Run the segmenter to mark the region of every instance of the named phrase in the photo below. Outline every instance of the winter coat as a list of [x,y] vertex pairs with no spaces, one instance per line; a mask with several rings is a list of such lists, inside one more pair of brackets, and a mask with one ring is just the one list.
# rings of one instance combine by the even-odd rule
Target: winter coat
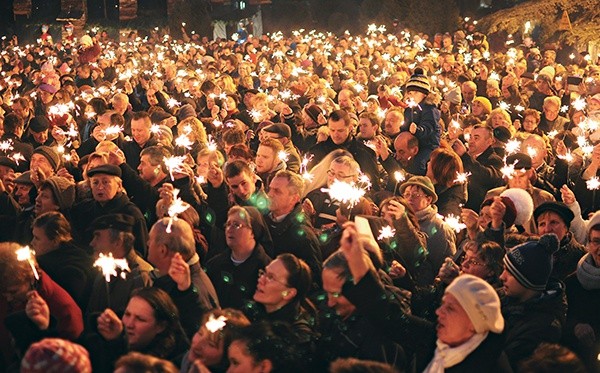
[[[583,360],[588,366],[590,372],[596,371],[600,370],[600,361],[597,360],[598,353],[600,353],[600,287],[600,269],[593,264],[593,260],[589,254],[586,254],[585,258],[580,261],[577,272],[568,277],[565,282],[568,304],[567,321],[564,330],[563,342],[581,356]],[[585,344],[583,341],[576,337],[574,329],[577,324],[586,324],[590,325],[595,335],[595,340],[592,346]],[[591,276],[584,276],[581,268],[583,261],[587,261],[587,264],[597,269],[597,273],[594,275],[588,272]],[[580,275],[584,281],[579,279]]]
[[93,271],[92,260],[91,256],[72,242],[61,242],[57,249],[42,255],[37,256],[37,260],[40,267],[58,284],[66,291],[70,294],[83,311],[87,305],[95,271]]
[[445,216],[452,214],[455,216],[460,216],[462,207],[467,201],[467,188],[465,184],[457,184],[447,187],[436,183],[435,189],[438,199],[435,203],[438,209],[438,214]]
[[310,148],[308,152],[313,155],[313,162],[312,166],[329,154],[331,152],[338,149],[345,149],[350,153],[359,165],[362,172],[368,176],[372,184],[372,190],[380,190],[379,175],[379,171],[377,165],[377,161],[375,153],[361,141],[349,136],[347,140],[341,144],[335,144],[331,138],[317,144]]
[[475,159],[465,152],[461,157],[465,172],[471,172],[470,182],[468,184],[468,199],[465,207],[475,211],[479,211],[487,191],[502,184],[502,178],[500,170],[503,166],[503,160],[495,154],[491,146],[489,147]]
[[[415,212],[420,226],[420,230],[427,235],[427,244],[428,256],[427,260],[431,263],[433,276],[437,275],[441,266],[444,262],[445,258],[453,256],[456,252],[456,235],[453,229],[448,226],[438,215],[436,205],[431,205],[420,211]],[[424,285],[433,282],[434,278],[428,278],[422,277],[417,280],[419,284]]]
[[18,349],[24,354],[29,346],[29,345],[46,337],[56,337],[71,340],[78,338],[83,331],[83,319],[81,310],[70,295],[54,281],[42,270],[38,270],[40,279],[35,289],[48,305],[50,312],[51,321],[49,329],[45,331],[40,330],[26,315],[24,310],[19,310],[9,315],[1,315],[5,326],[11,333],[16,343]]
[[578,263],[580,260],[586,253],[585,247],[574,239],[572,232],[568,232],[562,240],[561,239],[559,250],[553,254],[553,268],[550,277],[563,282],[567,277],[576,272]]
[[265,268],[272,260],[265,252],[262,246],[257,243],[251,255],[242,263],[236,266],[231,259],[231,249],[227,248],[225,251],[209,260],[206,266],[206,270],[207,274],[215,288],[221,307],[226,308],[231,308],[242,309],[246,302],[251,301],[256,290],[258,279],[258,271]]
[[[383,287],[374,272],[369,271],[356,285],[349,281],[343,286],[342,294],[353,304],[357,307],[357,311],[364,315],[380,330],[384,330],[387,337],[403,346],[407,354],[411,351],[417,354],[417,370],[422,371],[432,359],[435,350],[436,342],[435,325],[429,321],[403,312],[401,304],[393,298],[387,296]],[[501,336],[490,332],[487,338],[468,356],[460,363],[444,371],[451,372],[510,372],[506,359],[501,350],[502,340]]]
[[424,101],[413,108],[407,107],[404,111],[404,123],[400,129],[402,133],[408,131],[412,122],[418,125],[414,134],[417,138],[419,142],[419,150],[413,161],[418,175],[425,175],[431,152],[440,146],[441,135],[442,129],[439,123],[441,114],[438,108],[432,104]]
[[318,240],[310,223],[303,213],[301,204],[297,204],[293,210],[280,222],[275,222],[270,214],[263,215],[273,240],[274,249],[274,253],[273,257],[285,253],[290,253],[303,260],[307,263],[311,270],[314,284],[319,285],[323,258],[322,258]]
[[541,342],[557,343],[560,339],[562,328],[566,319],[567,306],[564,288],[564,284],[560,282],[550,282],[545,290],[539,297],[535,297],[524,302],[505,296],[501,297],[502,313],[505,319],[505,328],[504,332],[506,339],[504,350],[507,354],[512,367],[516,369],[520,361],[531,356]]
[[192,284],[187,290],[181,291],[177,288],[177,285],[169,275],[162,276],[154,280],[153,286],[161,289],[168,293],[179,310],[180,321],[189,339],[199,330],[201,320],[204,314],[212,309],[219,308],[219,303],[216,291],[211,281],[200,265],[198,256],[194,255],[188,262],[190,269]]
[[73,229],[77,236],[82,247],[87,248],[91,241],[93,232],[88,230],[92,222],[98,217],[110,214],[124,214],[132,216],[135,220],[133,228],[133,234],[135,237],[134,247],[138,253],[145,257],[148,239],[148,231],[145,219],[138,207],[130,201],[126,194],[119,192],[113,199],[104,204],[101,204],[93,199],[87,199],[76,204],[71,211],[71,221]]

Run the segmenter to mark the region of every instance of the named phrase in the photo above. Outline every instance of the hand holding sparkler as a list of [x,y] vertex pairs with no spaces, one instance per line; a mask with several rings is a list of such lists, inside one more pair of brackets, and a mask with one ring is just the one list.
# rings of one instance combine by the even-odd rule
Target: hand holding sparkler
[[479,215],[474,211],[470,209],[464,208],[462,208],[461,211],[460,217],[462,221],[465,225],[467,229],[468,232],[473,232],[478,233],[479,231]]
[[117,339],[121,334],[123,330],[123,325],[121,321],[115,313],[115,312],[107,308],[97,319],[97,329],[99,333],[105,340],[109,341]]
[[357,284],[367,273],[372,265],[368,256],[364,249],[363,245],[359,238],[359,234],[355,222],[348,222],[344,224],[344,230],[340,242],[340,249],[343,253],[348,263],[354,284]]
[[171,259],[170,266],[168,272],[169,275],[177,285],[179,291],[184,291],[188,289],[191,285],[191,277],[189,265],[185,261],[182,257],[180,253],[175,253]]
[[503,219],[506,212],[506,207],[502,201],[501,197],[495,196],[493,201],[490,207],[491,223],[492,228],[496,229],[500,229],[503,223]]
[[50,311],[47,302],[41,297],[37,291],[33,290],[28,292],[27,295],[28,300],[25,308],[25,312],[28,318],[41,330],[47,330],[49,326],[50,322]]
[[452,148],[459,157],[463,155],[467,152],[467,149],[463,142],[461,140],[457,140],[452,144]]
[[392,279],[396,279],[403,278],[406,274],[407,272],[405,267],[397,261],[393,260],[391,264],[391,266],[388,273],[389,275]]
[[447,257],[444,262],[439,271],[436,280],[440,281],[446,284],[450,284],[460,273],[460,268],[451,258]]
[[569,187],[565,184],[560,189],[562,202],[563,201],[566,205],[570,205],[576,202],[576,199],[574,194],[572,190],[568,188]]
[[393,226],[395,221],[399,219],[406,213],[406,209],[404,205],[399,202],[394,200],[390,200],[383,212],[383,217],[386,222],[392,226]]
[[316,215],[316,211],[310,199],[307,198],[303,201],[302,206],[303,211],[307,216],[312,217]]
[[214,188],[219,188],[222,184],[224,181],[224,176],[223,171],[216,162],[211,162],[208,172],[206,177],[208,181],[213,187]]
[[40,278],[35,265],[34,259],[35,252],[28,247],[30,246],[26,246],[24,247],[19,248],[21,249],[16,250],[17,260],[20,261],[27,261],[31,268],[33,273],[36,280],[39,280]]

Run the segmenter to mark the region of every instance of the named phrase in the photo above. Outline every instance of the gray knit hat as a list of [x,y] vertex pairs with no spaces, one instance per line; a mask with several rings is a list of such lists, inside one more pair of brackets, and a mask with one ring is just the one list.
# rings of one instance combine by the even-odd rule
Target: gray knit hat
[[61,160],[59,155],[58,152],[51,147],[42,145],[34,149],[33,154],[40,154],[44,156],[49,162],[53,168],[55,172],[60,168],[61,164]]
[[76,192],[75,188],[75,184],[69,180],[63,177],[57,176],[52,176],[47,179],[42,183],[41,188],[48,187],[52,192],[55,200],[61,211],[67,210],[71,208],[75,200],[75,196]]

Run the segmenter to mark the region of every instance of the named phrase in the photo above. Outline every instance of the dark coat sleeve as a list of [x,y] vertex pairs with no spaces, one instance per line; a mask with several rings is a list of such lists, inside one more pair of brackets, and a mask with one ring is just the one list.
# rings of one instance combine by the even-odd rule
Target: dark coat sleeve
[[358,311],[367,316],[372,323],[382,330],[386,331],[388,338],[414,351],[426,351],[429,356],[434,349],[436,338],[434,324],[426,320],[404,313],[402,304],[394,297],[389,296],[385,291],[384,287],[378,280],[374,272],[369,271],[356,285],[349,282],[344,285],[342,293],[350,302],[356,306]]

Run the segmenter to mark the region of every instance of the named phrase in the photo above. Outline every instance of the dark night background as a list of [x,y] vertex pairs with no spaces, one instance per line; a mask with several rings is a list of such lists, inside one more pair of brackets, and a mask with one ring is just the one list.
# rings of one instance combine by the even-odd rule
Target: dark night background
[[[430,33],[455,29],[460,16],[480,16],[495,10],[523,2],[515,0],[493,1],[492,8],[485,9],[479,8],[479,0],[272,0],[271,4],[262,6],[263,14],[263,31],[269,32],[302,28],[326,30],[339,33],[347,29],[353,32],[362,32],[369,23],[390,25],[393,18],[398,18],[402,26],[408,26],[416,30]],[[246,15],[252,14],[256,8],[248,5],[244,11],[231,11],[236,1],[232,1],[229,7],[211,4],[209,0],[172,0],[175,4],[174,16],[168,19],[167,14],[167,0],[138,0],[138,16],[135,20],[118,22],[118,0],[87,0],[88,16],[88,24],[98,25],[114,33],[120,28],[150,29],[156,26],[171,26],[172,32],[176,37],[180,22],[187,22],[189,31],[194,30],[202,35],[211,35],[210,20],[214,17],[230,18],[232,22]],[[30,19],[20,15],[15,22],[12,12],[13,0],[0,0],[0,35],[16,33],[22,38],[29,41],[37,35],[37,30],[41,23],[56,23],[51,26],[51,32],[56,35],[60,26],[55,20],[60,11],[60,0],[32,0],[33,12]],[[108,19],[104,16],[104,4],[106,4]]]

